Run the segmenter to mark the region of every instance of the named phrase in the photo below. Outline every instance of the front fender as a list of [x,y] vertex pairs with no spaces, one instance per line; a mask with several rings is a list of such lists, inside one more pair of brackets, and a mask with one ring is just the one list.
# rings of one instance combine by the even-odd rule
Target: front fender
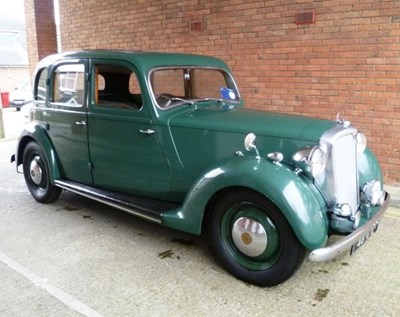
[[361,188],[367,183],[373,180],[379,180],[383,185],[383,177],[381,171],[380,166],[375,156],[368,147],[363,153],[358,156],[358,170],[359,184]]
[[205,211],[207,204],[215,194],[229,187],[242,187],[254,190],[262,194],[274,203],[284,215],[293,229],[300,242],[309,249],[315,249],[326,244],[328,229],[328,222],[325,203],[322,197],[311,182],[307,179],[303,178],[287,167],[265,160],[257,160],[252,157],[234,157],[221,162],[218,166],[211,169],[197,180],[188,193],[182,206],[166,214],[164,218],[164,224],[169,227],[195,234],[200,234]]
[[42,149],[44,153],[49,168],[50,180],[54,185],[54,179],[61,179],[61,174],[57,158],[54,148],[45,130],[42,126],[36,123],[32,123],[27,126],[21,133],[17,146],[15,157],[16,165],[18,170],[19,165],[23,164],[23,154],[26,146],[30,141],[34,141],[38,143]]

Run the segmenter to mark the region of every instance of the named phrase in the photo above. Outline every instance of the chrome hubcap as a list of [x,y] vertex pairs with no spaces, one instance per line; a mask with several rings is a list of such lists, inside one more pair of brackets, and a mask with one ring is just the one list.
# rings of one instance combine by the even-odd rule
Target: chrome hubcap
[[244,254],[251,257],[255,257],[259,256],[264,253],[266,249],[268,244],[268,240],[266,231],[263,225],[259,222],[251,218],[246,217],[242,217],[237,219],[233,225],[232,231],[232,235],[233,241],[236,247]]
[[43,176],[41,167],[38,162],[41,159],[39,158],[41,157],[37,156],[31,161],[30,168],[30,175],[32,180],[36,185],[40,185],[42,181]]

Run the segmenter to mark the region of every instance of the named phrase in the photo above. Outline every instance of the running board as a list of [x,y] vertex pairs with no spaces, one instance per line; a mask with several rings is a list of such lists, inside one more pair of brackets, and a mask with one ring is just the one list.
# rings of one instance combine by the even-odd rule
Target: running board
[[55,185],[61,188],[75,193],[124,211],[131,214],[145,219],[154,222],[161,224],[162,223],[163,215],[170,210],[178,207],[178,204],[171,203],[152,199],[117,193],[100,189],[68,180],[55,180]]

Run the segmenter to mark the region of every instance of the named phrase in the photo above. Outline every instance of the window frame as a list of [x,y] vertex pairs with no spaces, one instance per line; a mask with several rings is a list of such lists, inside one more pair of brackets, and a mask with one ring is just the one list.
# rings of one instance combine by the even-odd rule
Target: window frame
[[[91,95],[90,106],[93,111],[105,113],[109,112],[116,113],[120,112],[124,114],[131,112],[135,113],[139,113],[144,111],[145,107],[145,98],[141,81],[139,73],[134,65],[124,60],[109,59],[103,58],[94,58],[90,60],[90,70],[91,82],[90,89]],[[138,108],[133,107],[129,108],[108,107],[99,105],[98,84],[98,75],[102,75],[98,71],[98,65],[123,67],[130,71],[130,76],[135,76],[137,85],[140,91],[137,95],[141,95],[141,105],[137,104]],[[105,90],[107,86],[107,81],[105,81]],[[129,86],[128,89],[129,92]]]
[[[149,87],[149,93],[150,97],[157,108],[163,111],[167,111],[182,106],[181,104],[172,105],[168,107],[161,107],[158,103],[155,96],[154,89],[152,81],[152,74],[157,71],[162,70],[173,70],[175,69],[186,70],[190,69],[191,70],[201,69],[218,71],[222,73],[222,75],[226,75],[225,79],[227,84],[232,84],[230,85],[234,86],[229,88],[234,88],[237,98],[236,100],[231,100],[228,102],[237,105],[242,104],[242,99],[238,88],[235,80],[231,73],[227,70],[223,68],[206,66],[198,65],[170,65],[168,66],[156,67],[152,69],[148,72],[147,79]],[[184,76],[185,71],[182,75]],[[186,103],[183,105],[187,105]]]
[[[48,100],[48,95],[49,89],[48,84],[49,76],[50,70],[49,72],[49,67],[43,67],[37,71],[34,83],[33,99],[35,103],[35,106],[40,107],[46,107],[46,104]],[[39,96],[39,83],[43,73],[45,73],[44,84],[44,99],[40,99]]]
[[[88,59],[72,59],[70,60],[63,60],[56,63],[52,64],[49,70],[48,77],[48,92],[47,99],[52,108],[80,109],[87,110],[87,106],[88,84],[87,86],[88,78]],[[56,83],[55,78],[57,69],[66,65],[83,65],[83,100],[82,104],[76,104],[70,103],[58,102],[54,100],[55,92],[57,88],[55,87]]]

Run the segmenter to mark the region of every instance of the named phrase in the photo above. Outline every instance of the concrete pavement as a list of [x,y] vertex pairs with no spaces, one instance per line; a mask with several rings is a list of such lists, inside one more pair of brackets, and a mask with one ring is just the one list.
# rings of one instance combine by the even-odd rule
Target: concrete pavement
[[390,185],[385,185],[385,190],[390,193],[391,197],[391,205],[395,207],[400,208],[400,186]]
[[[222,270],[215,262],[204,238],[196,237],[161,227],[68,192],[55,203],[47,205],[35,203],[24,184],[23,175],[15,173],[15,166],[9,163],[9,156],[14,153],[16,139],[0,140],[0,316],[219,316],[400,316],[400,209],[393,205],[381,221],[379,229],[354,256],[345,254],[330,262],[324,263],[312,263],[306,260],[296,275],[286,282],[273,288],[259,288],[237,280]],[[395,198],[395,189],[389,190]]]

